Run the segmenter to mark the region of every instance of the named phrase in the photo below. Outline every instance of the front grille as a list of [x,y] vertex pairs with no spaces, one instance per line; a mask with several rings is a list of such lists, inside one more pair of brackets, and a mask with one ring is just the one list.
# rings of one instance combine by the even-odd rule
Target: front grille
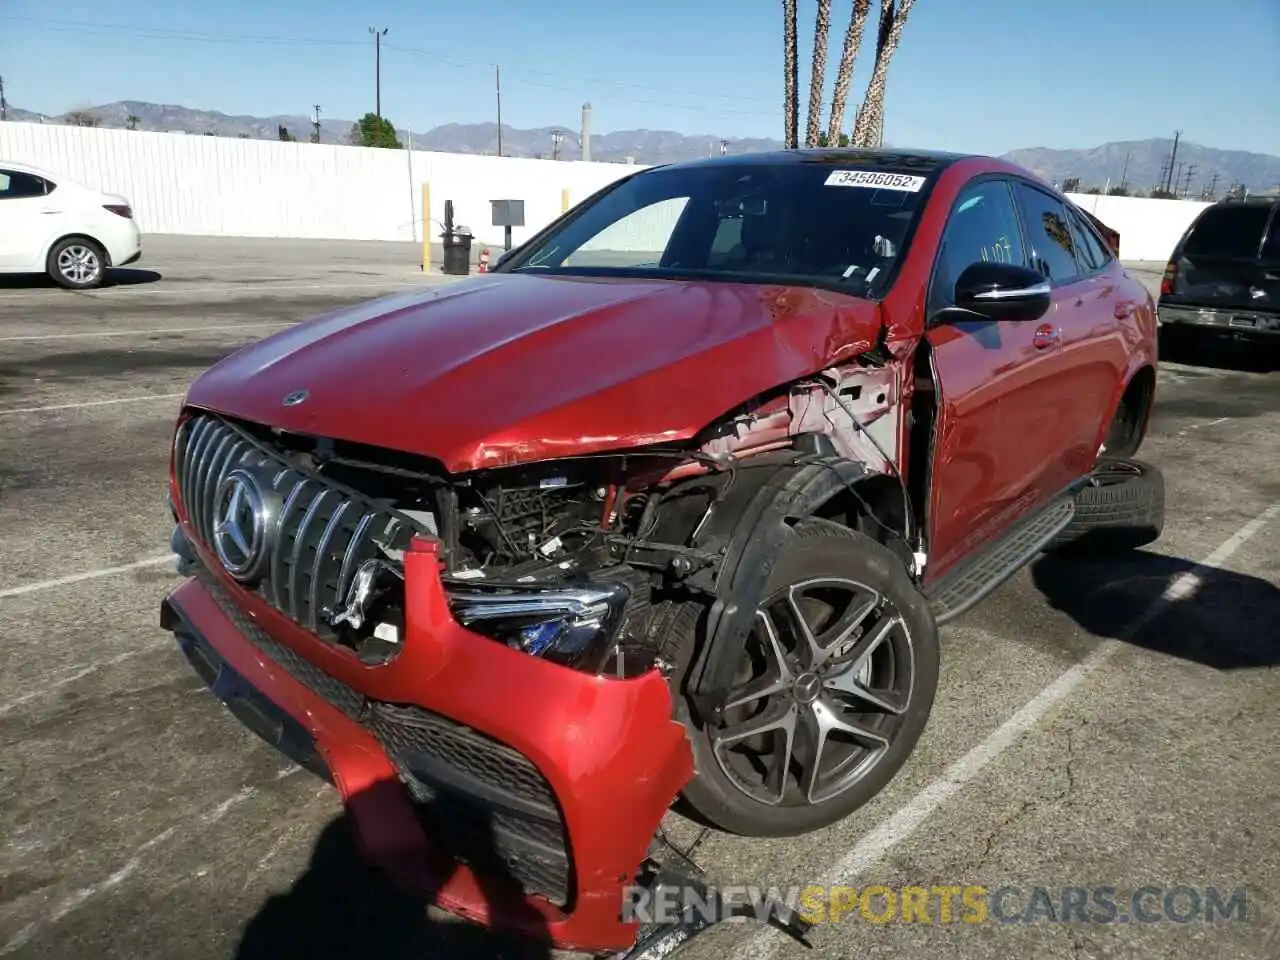
[[264,542],[270,555],[260,580],[250,586],[261,597],[293,621],[329,643],[338,638],[325,613],[342,610],[352,581],[363,562],[383,556],[378,544],[390,545],[414,531],[413,522],[387,505],[362,496],[305,469],[241,427],[219,417],[202,413],[190,417],[180,429],[175,446],[175,471],[180,497],[199,541],[212,550],[220,483],[237,467],[253,468],[271,479],[272,492],[281,500],[278,515]]
[[510,882],[525,893],[539,895],[559,906],[567,906],[572,894],[572,865],[563,818],[549,783],[529,759],[517,750],[463,724],[415,706],[399,706],[367,698],[270,635],[240,607],[218,577],[200,564],[195,572],[211,596],[244,637],[307,688],[373,733],[396,767],[426,831],[436,845],[485,876]]

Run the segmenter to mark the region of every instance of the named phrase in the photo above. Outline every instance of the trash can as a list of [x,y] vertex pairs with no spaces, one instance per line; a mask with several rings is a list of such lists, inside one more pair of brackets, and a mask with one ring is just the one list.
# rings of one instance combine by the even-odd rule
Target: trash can
[[471,262],[471,247],[473,235],[467,228],[463,227],[452,230],[447,230],[441,234],[443,247],[443,273],[447,275],[460,276],[469,275]]

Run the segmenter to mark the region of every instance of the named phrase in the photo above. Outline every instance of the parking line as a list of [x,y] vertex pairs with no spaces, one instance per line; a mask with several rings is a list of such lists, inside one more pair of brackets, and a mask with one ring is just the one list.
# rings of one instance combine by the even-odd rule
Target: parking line
[[183,397],[186,393],[175,393],[171,394],[148,395],[93,401],[86,401],[73,403],[21,408],[0,409],[0,416],[36,413],[112,405],[127,403],[179,399]]
[[97,569],[63,577],[8,588],[0,590],[0,600],[47,590],[91,580],[133,571],[172,562],[175,556],[171,553],[163,556],[154,557],[118,566]]
[[171,334],[201,332],[218,332],[245,328],[278,325],[290,325],[294,321],[260,321],[252,323],[150,329],[144,328],[138,329],[51,334],[14,335],[0,337],[0,342],[35,341],[46,341],[83,338],[96,338],[156,334]]
[[[984,768],[1033,728],[1051,709],[1072,693],[1091,673],[1123,647],[1126,641],[1176,602],[1192,597],[1201,584],[1280,512],[1279,502],[1245,525],[1190,570],[1177,577],[1160,596],[1144,609],[1115,639],[1104,640],[1084,659],[1064,672],[985,739],[947,769],[876,828],[864,835],[848,854],[830,868],[818,885],[830,886],[845,884],[882,859],[887,853],[912,835],[931,814],[975,779]],[[779,939],[762,929],[745,944],[745,956],[758,960],[774,957],[780,946]]]

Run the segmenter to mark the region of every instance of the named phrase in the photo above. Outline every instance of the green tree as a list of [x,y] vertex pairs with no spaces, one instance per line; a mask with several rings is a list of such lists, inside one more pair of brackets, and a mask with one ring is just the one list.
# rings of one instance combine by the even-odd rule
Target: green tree
[[278,125],[278,140],[285,142],[295,142],[296,138],[292,135],[286,126],[282,125]]
[[369,147],[401,149],[402,145],[391,122],[373,113],[366,113],[352,128],[349,139],[353,145]]
[[[817,145],[822,148],[826,148],[831,146],[830,138],[828,132],[823,132],[819,134]],[[850,143],[850,138],[848,134],[843,132],[838,135],[837,142],[837,146],[841,148],[849,147]]]
[[131,114],[126,117],[126,126],[128,130],[137,130],[140,120],[140,118],[135,115]]

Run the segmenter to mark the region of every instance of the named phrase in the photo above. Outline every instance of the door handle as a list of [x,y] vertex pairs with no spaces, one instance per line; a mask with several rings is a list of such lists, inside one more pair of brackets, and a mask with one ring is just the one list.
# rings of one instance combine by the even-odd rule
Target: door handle
[[1033,345],[1036,349],[1046,349],[1054,346],[1058,344],[1060,339],[1060,333],[1057,328],[1049,324],[1043,324],[1035,330],[1032,341]]
[[58,209],[50,208],[42,208],[40,211],[41,214],[48,215],[53,215],[60,214],[62,211]]

